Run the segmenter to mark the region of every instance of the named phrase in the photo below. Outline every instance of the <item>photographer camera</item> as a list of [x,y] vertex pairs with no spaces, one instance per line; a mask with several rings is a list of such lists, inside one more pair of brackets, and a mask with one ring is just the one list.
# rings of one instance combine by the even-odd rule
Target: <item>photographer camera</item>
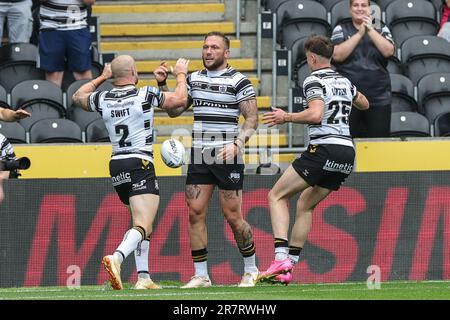
[[[4,198],[3,185],[3,180],[10,178],[16,178],[21,175],[18,173],[18,169],[28,169],[30,165],[30,161],[27,157],[20,158],[16,158],[13,147],[6,137],[0,133],[0,202],[2,202]],[[8,122],[12,122],[17,121],[21,119],[26,118],[32,115],[26,111],[21,109],[17,110],[13,110],[2,108],[0,106],[0,120]]]

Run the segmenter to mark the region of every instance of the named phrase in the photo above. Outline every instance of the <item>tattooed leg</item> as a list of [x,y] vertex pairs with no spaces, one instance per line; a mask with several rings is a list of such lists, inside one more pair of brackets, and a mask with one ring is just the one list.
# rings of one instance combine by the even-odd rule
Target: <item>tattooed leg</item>
[[209,201],[214,189],[214,185],[186,185],[185,195],[187,204],[189,209],[189,234],[191,249],[194,250],[199,250],[207,247],[207,231],[206,220],[208,205]]

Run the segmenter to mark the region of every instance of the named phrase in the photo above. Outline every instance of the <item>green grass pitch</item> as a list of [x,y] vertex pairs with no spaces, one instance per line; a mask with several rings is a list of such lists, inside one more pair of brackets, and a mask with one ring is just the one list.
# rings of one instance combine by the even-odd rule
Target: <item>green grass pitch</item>
[[421,282],[403,281],[395,281],[391,282],[383,282],[380,289],[368,289],[365,282],[355,283],[327,284],[292,284],[288,286],[264,284],[260,284],[252,288],[239,288],[235,286],[214,286],[209,288],[191,289],[179,289],[181,283],[169,282],[160,282],[164,289],[159,290],[131,290],[132,284],[125,284],[125,289],[120,291],[114,291],[108,285],[100,286],[82,286],[78,289],[74,288],[70,289],[66,287],[39,287],[5,288],[0,289],[0,300],[139,300],[143,299],[148,300],[324,300],[398,300],[450,300],[450,281],[425,281]]

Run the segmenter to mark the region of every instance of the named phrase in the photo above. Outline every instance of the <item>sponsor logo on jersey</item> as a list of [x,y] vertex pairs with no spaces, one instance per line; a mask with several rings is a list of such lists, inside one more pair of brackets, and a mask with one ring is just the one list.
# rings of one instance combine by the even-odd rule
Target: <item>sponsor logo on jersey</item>
[[201,99],[194,99],[194,106],[214,107],[217,108],[228,108],[228,105],[223,103],[219,103],[215,102],[205,101]]
[[349,174],[351,173],[353,168],[353,164],[345,163],[339,163],[334,161],[328,160],[326,160],[326,162],[322,169],[327,171],[344,173],[345,174]]
[[129,172],[121,172],[120,174],[113,177],[112,178],[112,185],[115,186],[125,183],[130,183],[131,181],[131,176]]

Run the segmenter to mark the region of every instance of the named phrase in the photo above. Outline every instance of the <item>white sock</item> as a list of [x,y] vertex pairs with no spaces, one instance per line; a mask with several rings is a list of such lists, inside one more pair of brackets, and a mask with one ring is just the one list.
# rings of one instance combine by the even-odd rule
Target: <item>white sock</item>
[[258,273],[258,269],[256,265],[256,254],[254,254],[251,256],[242,258],[244,259],[244,272],[247,273]]
[[194,262],[195,274],[195,275],[202,276],[208,276],[207,263],[207,261],[202,261],[204,262]]
[[288,253],[289,251],[288,247],[278,247],[276,248],[275,249],[275,260],[283,260],[287,258],[288,257]]
[[149,240],[142,240],[134,252],[136,267],[136,269],[138,273],[138,277],[141,278],[149,278]]
[[126,232],[123,239],[121,243],[116,250],[117,251],[113,254],[119,258],[119,262],[122,263],[125,258],[132,252],[136,249],[139,243],[142,239],[142,236],[140,232],[133,228]]
[[299,260],[299,256],[297,255],[293,255],[289,254],[289,258],[291,261],[293,265],[297,264]]

